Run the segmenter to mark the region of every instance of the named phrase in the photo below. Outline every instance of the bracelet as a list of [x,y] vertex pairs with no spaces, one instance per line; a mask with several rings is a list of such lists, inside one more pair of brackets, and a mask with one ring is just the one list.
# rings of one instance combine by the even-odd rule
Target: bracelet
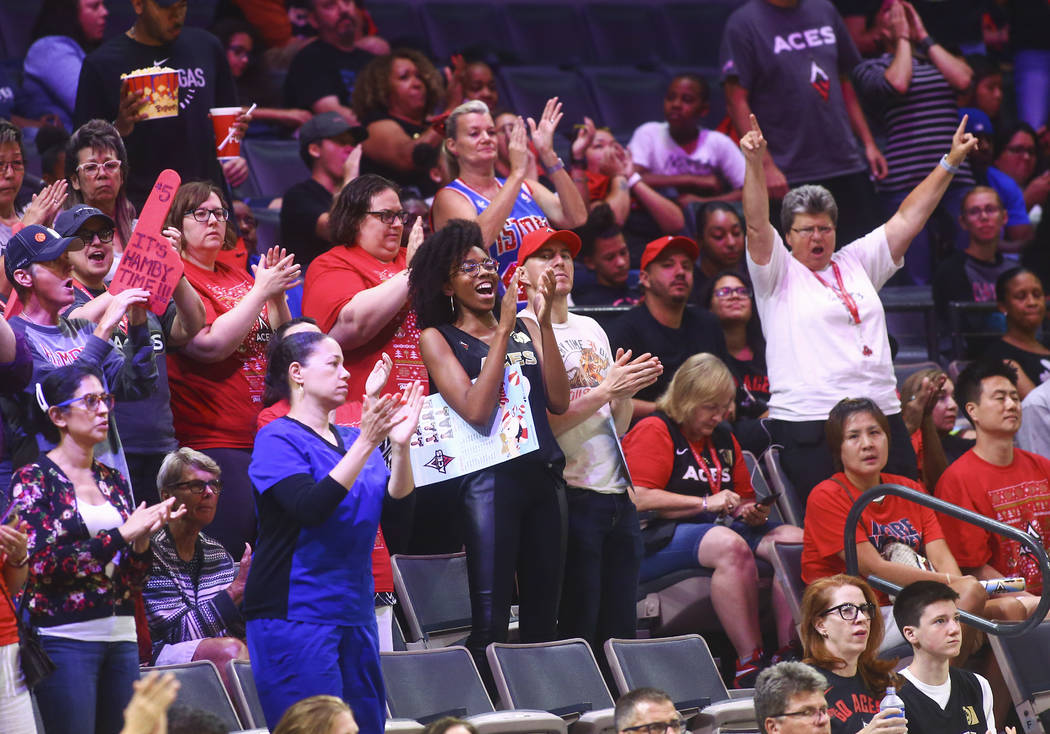
[[926,37],[917,43],[918,48],[928,55],[930,49],[937,43],[929,34]]
[[641,174],[634,172],[627,180],[627,184],[628,188],[632,188],[642,180]]
[[962,169],[958,166],[953,166],[948,160],[947,153],[940,159],[939,163],[940,167],[941,167],[948,172],[953,175],[957,175]]
[[550,176],[559,171],[564,170],[565,166],[563,162],[559,157],[556,161],[552,166],[546,167],[546,174]]
[[15,568],[20,568],[26,566],[29,560],[30,556],[27,550],[25,555],[21,561],[17,563],[13,563],[10,558],[6,559],[5,563],[9,566]]
[[703,495],[702,500],[702,511],[707,513],[708,509],[708,497]]

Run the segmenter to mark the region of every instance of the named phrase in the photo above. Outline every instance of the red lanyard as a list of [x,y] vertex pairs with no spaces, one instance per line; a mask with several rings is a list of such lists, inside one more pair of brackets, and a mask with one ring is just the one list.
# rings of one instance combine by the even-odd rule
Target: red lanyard
[[832,260],[831,265],[836,281],[838,288],[837,290],[824,280],[819,273],[813,271],[814,276],[827,288],[833,291],[845,306],[850,315],[852,322],[856,325],[861,324],[861,319],[857,305],[853,298],[845,288],[840,270],[836,263]]
[[711,490],[710,494],[713,495],[721,491],[722,473],[722,466],[717,453],[712,443],[710,450],[711,460],[709,461],[698,452],[691,442],[687,442],[699,467],[707,468],[709,484]]

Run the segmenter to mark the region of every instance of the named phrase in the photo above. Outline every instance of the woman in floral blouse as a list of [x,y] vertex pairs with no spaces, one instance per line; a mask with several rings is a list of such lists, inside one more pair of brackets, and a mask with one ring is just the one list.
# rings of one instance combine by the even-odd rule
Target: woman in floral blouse
[[135,509],[128,481],[117,471],[94,460],[92,447],[106,437],[113,396],[105,391],[100,377],[93,369],[75,364],[52,371],[36,388],[40,427],[58,446],[14,473],[11,495],[28,527],[29,553],[28,605],[32,623],[39,628],[42,644],[58,668],[35,689],[46,734],[115,734],[121,730],[123,709],[132,695],[132,682],[138,678],[138,658],[132,593],[142,588],[149,570],[149,535],[181,512],[171,512],[172,499],[147,508],[144,503]]

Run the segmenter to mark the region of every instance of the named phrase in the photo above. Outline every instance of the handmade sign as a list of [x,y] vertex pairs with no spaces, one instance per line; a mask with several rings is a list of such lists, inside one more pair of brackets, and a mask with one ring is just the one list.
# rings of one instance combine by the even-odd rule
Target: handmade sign
[[180,176],[174,170],[166,169],[160,173],[141,213],[129,241],[125,246],[118,268],[109,287],[109,292],[115,294],[130,288],[143,288],[150,291],[148,306],[151,311],[159,315],[164,313],[183,272],[183,265],[181,257],[161,233],[174,196],[181,182]]
[[497,464],[538,449],[538,443],[529,402],[529,381],[523,376],[520,366],[514,365],[506,368],[496,416],[489,434],[481,434],[457,414],[438,393],[425,397],[417,431],[410,443],[410,455],[414,479],[417,487],[457,477]]

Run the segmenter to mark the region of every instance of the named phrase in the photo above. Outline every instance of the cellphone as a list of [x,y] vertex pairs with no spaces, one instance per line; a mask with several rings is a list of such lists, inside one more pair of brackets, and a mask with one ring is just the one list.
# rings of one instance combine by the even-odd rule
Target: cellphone
[[0,524],[15,526],[19,520],[19,514],[16,508],[17,506],[15,502],[11,502],[3,514],[0,518]]
[[775,503],[777,499],[781,496],[781,492],[777,492],[770,495],[759,499],[756,501],[756,505],[763,506],[769,506]]

